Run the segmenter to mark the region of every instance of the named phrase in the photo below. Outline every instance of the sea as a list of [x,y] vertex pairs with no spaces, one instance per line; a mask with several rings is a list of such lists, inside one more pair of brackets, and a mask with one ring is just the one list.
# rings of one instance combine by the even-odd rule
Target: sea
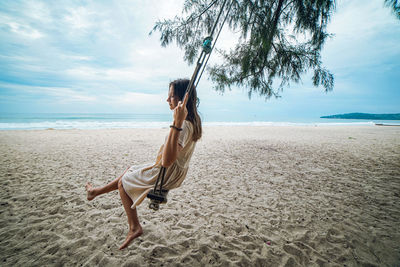
[[[171,113],[165,114],[132,114],[110,113],[2,113],[0,116],[0,130],[32,130],[55,129],[96,129],[131,128],[163,128],[167,127],[171,124],[172,118]],[[318,117],[312,118],[279,119],[260,121],[251,119],[229,120],[225,119],[224,121],[214,120],[212,118],[202,118],[203,126],[308,126],[367,125],[383,124],[386,125],[396,125],[400,126],[400,121],[376,120],[360,120],[338,119],[323,119]]]

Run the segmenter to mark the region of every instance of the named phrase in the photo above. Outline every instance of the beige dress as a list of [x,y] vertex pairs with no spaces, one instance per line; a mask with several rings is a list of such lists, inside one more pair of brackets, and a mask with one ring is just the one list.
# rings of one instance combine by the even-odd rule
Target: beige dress
[[[151,189],[153,189],[161,168],[161,161],[164,145],[162,145],[159,150],[155,164],[134,165],[130,167],[122,177],[122,184],[125,191],[133,201],[132,209],[139,205],[144,200]],[[171,189],[179,187],[185,178],[188,171],[189,163],[195,147],[196,142],[192,141],[193,131],[193,126],[191,122],[185,120],[182,126],[182,130],[179,136],[178,143],[183,147],[176,160],[171,166],[167,168],[165,175],[163,188],[170,190]],[[165,139],[167,141],[168,134]]]

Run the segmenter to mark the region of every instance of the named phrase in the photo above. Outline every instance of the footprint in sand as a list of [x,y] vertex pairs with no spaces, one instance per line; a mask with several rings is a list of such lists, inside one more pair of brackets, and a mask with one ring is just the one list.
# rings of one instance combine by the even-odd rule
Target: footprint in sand
[[328,242],[333,243],[343,243],[345,241],[345,237],[344,236],[339,234],[339,231],[338,231],[334,229],[329,229],[327,233],[327,234],[326,238]]
[[299,260],[300,263],[304,264],[307,259],[301,250],[291,245],[284,245],[283,248],[284,251],[291,255],[295,256],[295,258]]

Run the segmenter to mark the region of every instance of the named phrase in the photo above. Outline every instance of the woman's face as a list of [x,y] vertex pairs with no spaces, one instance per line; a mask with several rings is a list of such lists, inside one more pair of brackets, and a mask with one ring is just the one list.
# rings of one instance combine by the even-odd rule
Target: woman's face
[[168,102],[171,110],[172,110],[179,104],[177,103],[181,100],[177,97],[179,96],[174,96],[174,90],[172,84],[169,89],[168,97],[166,101]]

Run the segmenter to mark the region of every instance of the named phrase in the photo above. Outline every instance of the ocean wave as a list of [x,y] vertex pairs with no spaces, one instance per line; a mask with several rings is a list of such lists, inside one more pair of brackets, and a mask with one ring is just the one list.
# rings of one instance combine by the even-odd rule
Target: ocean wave
[[[121,128],[165,128],[170,126],[170,122],[160,121],[145,122],[141,121],[83,121],[61,120],[56,121],[28,122],[0,122],[0,130],[30,130],[53,129],[98,129]],[[277,126],[344,126],[359,125],[357,126],[366,125],[375,125],[375,123],[371,121],[365,122],[309,122],[305,123],[297,122],[279,122],[257,121],[251,122],[204,122],[202,126]]]
[[160,128],[169,126],[169,122],[144,122],[122,121],[116,121],[112,122],[108,121],[45,121],[41,122],[24,122],[18,123],[14,122],[6,123],[0,123],[0,130],[18,130],[51,129],[96,129],[119,128]]
[[301,122],[271,122],[256,121],[252,122],[205,122],[204,125],[207,126],[341,126],[360,125],[358,126],[366,125],[364,126],[371,125],[375,125],[375,123],[371,121],[365,122],[309,122],[305,123]]

